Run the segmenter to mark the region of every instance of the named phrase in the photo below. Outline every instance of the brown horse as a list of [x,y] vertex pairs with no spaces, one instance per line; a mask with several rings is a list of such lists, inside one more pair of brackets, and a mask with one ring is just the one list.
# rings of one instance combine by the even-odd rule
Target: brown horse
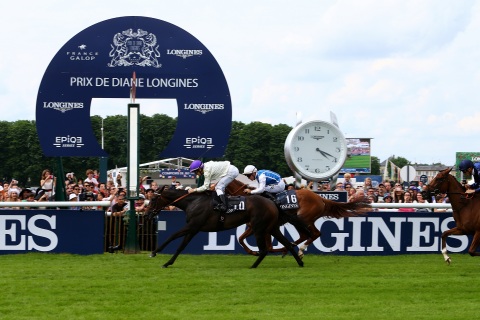
[[189,193],[184,190],[171,190],[164,187],[154,195],[147,208],[147,214],[150,219],[156,215],[165,207],[169,205],[173,205],[183,210],[186,214],[187,225],[173,234],[162,244],[152,252],[150,256],[153,257],[159,252],[163,250],[170,242],[183,236],[183,240],[175,253],[170,260],[163,265],[164,268],[172,265],[178,256],[198,232],[212,232],[225,230],[234,228],[246,223],[250,223],[252,227],[252,231],[256,238],[260,251],[257,259],[250,268],[255,268],[259,265],[269,251],[265,240],[267,235],[272,235],[281,243],[282,243],[295,258],[299,266],[303,267],[303,263],[291,244],[280,231],[280,225],[287,222],[296,223],[296,217],[289,216],[284,213],[279,213],[279,211],[273,202],[261,196],[254,196],[248,197],[245,207],[245,211],[236,211],[231,213],[225,214],[223,222],[219,222],[220,216],[219,212],[213,210],[211,193],[209,191],[202,193]]
[[[315,225],[315,221],[321,217],[336,218],[353,217],[363,213],[371,209],[371,205],[362,199],[357,201],[345,203],[337,202],[323,198],[309,189],[300,189],[296,191],[299,209],[283,210],[289,214],[295,214],[307,225],[310,235],[296,227],[300,237],[293,243],[297,246],[304,241],[306,242],[299,248],[298,255],[303,258],[304,252],[311,243],[321,236],[321,233]],[[232,195],[238,195],[242,194],[247,185],[235,179],[226,187],[226,193]],[[258,255],[249,249],[243,240],[252,234],[251,226],[247,224],[247,229],[239,238],[239,242],[248,254]],[[269,251],[274,252],[285,252],[285,248],[276,249],[272,249],[270,242],[269,244]]]
[[[427,186],[427,193],[431,193],[435,194],[442,193],[447,193],[449,199],[453,210],[453,218],[457,226],[444,232],[441,237],[442,241],[442,253],[447,264],[450,265],[452,259],[447,255],[446,238],[451,235],[474,235],[473,240],[469,248],[468,253],[472,256],[479,256],[480,252],[476,251],[480,243],[480,197],[465,193],[465,188],[457,181],[455,177],[450,174],[452,168],[440,171],[435,177]],[[427,196],[423,193],[424,198]]]

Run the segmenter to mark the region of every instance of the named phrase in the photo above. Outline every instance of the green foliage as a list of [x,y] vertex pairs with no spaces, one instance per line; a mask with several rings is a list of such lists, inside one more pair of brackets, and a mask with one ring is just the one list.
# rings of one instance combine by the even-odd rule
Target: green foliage
[[406,159],[407,158],[400,157],[396,157],[394,156],[390,158],[390,161],[394,163],[397,167],[401,168],[409,164],[411,162]]
[[[288,176],[292,174],[285,160],[284,153],[284,142],[292,128],[284,124],[272,125],[260,122],[244,123],[233,121],[228,145],[222,159],[229,160],[241,170],[248,164],[252,164],[261,169],[269,169],[277,172],[284,176]],[[55,171],[56,159],[44,157],[41,150],[34,121],[21,120],[14,122],[0,121],[0,134],[3,138],[0,142],[0,178],[4,180],[17,179],[22,186],[39,186],[41,172],[46,168]],[[177,124],[177,119],[163,114],[155,114],[151,116],[140,115],[140,163],[157,160],[170,141],[175,131]],[[104,149],[109,154],[108,163],[108,168],[122,167],[127,165],[127,116],[117,115],[103,118]],[[86,169],[99,169],[99,159],[95,157],[72,157],[62,159],[65,172],[75,172],[78,178],[84,178]],[[92,129],[100,144],[102,135],[102,118],[98,116],[91,116]],[[380,163],[378,157],[372,157],[372,174],[379,174]],[[390,160],[400,167],[410,163],[407,159],[400,157],[394,157]]]
[[371,159],[371,174],[374,175],[380,175],[380,161],[378,157],[372,156]]
[[480,286],[478,275],[478,259],[465,254],[451,254],[453,264],[446,267],[440,253],[391,256],[338,256],[334,254],[305,255],[305,268],[299,268],[291,256],[268,255],[257,269],[248,269],[256,258],[245,255],[180,255],[174,265],[166,269],[159,267],[169,259],[171,255],[159,255],[153,259],[146,254],[112,254],[81,256],[62,254],[32,253],[2,256],[2,270],[0,277],[3,303],[0,303],[0,312],[2,319],[204,319],[212,320],[223,319],[476,319],[478,312],[477,290]]

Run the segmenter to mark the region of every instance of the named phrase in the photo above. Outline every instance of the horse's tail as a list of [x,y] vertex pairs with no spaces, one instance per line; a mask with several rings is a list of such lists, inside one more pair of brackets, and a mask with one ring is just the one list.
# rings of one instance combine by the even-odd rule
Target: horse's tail
[[283,224],[289,223],[293,225],[298,231],[305,234],[309,237],[312,237],[311,231],[308,228],[307,224],[294,213],[290,214],[279,208],[279,221],[280,225],[285,225]]
[[363,199],[359,199],[346,203],[333,201],[324,199],[326,206],[325,210],[327,214],[326,217],[335,218],[353,217],[363,215],[367,212],[372,210],[371,204]]

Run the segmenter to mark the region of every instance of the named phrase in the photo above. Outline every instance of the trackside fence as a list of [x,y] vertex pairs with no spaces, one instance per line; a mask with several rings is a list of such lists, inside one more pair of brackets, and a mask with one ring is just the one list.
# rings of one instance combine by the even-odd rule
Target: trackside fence
[[[31,214],[40,213],[44,208],[43,212],[54,212],[55,209],[63,209],[56,212],[63,214],[81,215],[85,213],[89,211],[68,210],[69,207],[95,207],[102,210],[111,204],[106,201],[82,202],[66,202],[0,202],[0,210],[0,215],[11,215],[19,211],[15,210],[7,210],[13,207],[18,207],[21,209],[41,209],[39,210],[28,210]],[[167,211],[159,213],[158,219],[148,220],[144,215],[136,215],[138,243],[140,251],[151,251],[155,249],[158,241],[159,230],[164,233],[160,226],[164,225],[163,217],[172,215],[177,216],[181,225],[183,225],[185,217],[182,211],[171,212]],[[125,246],[127,232],[129,223],[127,217],[121,217],[106,215],[104,216],[103,237],[103,252],[111,252],[112,247],[122,251]],[[400,208],[419,208],[438,209],[451,209],[451,205],[444,203],[439,204],[431,203],[426,203],[422,204],[418,203],[401,204],[397,203],[373,203],[372,208],[378,213],[396,211]],[[431,212],[432,216],[436,213]],[[7,231],[12,232],[9,228]],[[161,224],[157,224],[159,220]]]

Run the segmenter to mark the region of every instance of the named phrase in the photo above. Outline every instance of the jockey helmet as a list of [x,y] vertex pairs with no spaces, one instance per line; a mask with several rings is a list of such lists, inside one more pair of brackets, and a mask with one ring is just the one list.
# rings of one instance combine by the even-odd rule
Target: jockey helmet
[[469,168],[473,168],[474,165],[472,161],[470,160],[462,160],[459,165],[458,169],[463,172],[467,170]]
[[203,163],[199,160],[194,160],[191,164],[189,168],[190,168],[190,172],[193,172],[201,168],[203,168]]
[[252,165],[247,165],[244,170],[243,174],[245,175],[249,175],[255,172],[257,172],[257,169]]

